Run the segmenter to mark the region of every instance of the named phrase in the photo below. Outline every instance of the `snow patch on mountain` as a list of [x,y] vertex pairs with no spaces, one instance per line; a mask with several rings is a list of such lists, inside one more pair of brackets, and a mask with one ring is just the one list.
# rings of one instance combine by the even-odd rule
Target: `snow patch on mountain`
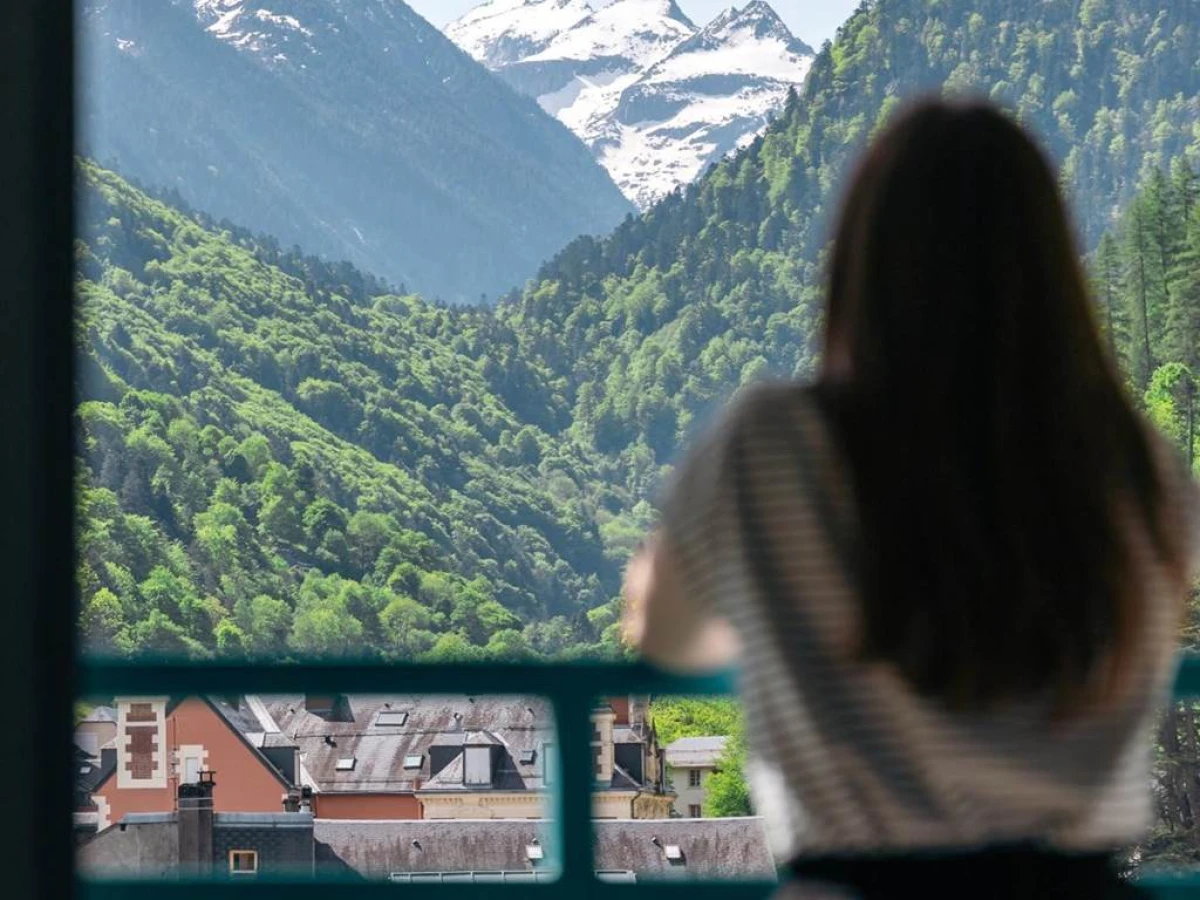
[[[812,49],[794,37],[767,2],[755,0],[742,8],[731,7],[700,29],[670,0],[567,0],[490,0],[446,28],[446,34],[573,130],[591,149],[626,195],[643,209],[673,189],[698,177],[712,162],[751,142],[783,105],[789,89],[802,83],[814,56]],[[570,13],[554,21],[551,17],[569,7]]]
[[446,27],[445,32],[454,42],[479,61],[492,68],[512,63],[544,50],[556,36],[578,23],[595,11],[586,0],[492,0],[477,7]]
[[672,48],[695,32],[695,26],[682,12],[673,0],[615,0],[560,33],[541,51],[526,58],[524,62],[539,62],[559,60],[586,62],[597,59],[619,59],[634,65],[645,66],[662,57]]
[[197,18],[210,34],[239,49],[252,51],[271,61],[278,62],[287,60],[284,49],[300,40],[311,53],[316,51],[305,39],[313,37],[313,31],[302,24],[295,16],[266,9],[246,0],[194,0],[194,7]]

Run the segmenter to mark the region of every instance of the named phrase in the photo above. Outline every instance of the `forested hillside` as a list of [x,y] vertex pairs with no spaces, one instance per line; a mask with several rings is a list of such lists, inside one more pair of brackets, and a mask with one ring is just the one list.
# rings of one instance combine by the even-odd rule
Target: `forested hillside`
[[1200,365],[1200,177],[1190,161],[1179,157],[1168,167],[1150,169],[1142,190],[1132,199],[1117,225],[1103,235],[1091,259],[1100,318],[1111,352],[1127,373],[1131,389],[1144,400],[1147,410],[1162,430],[1177,442],[1183,451],[1194,457],[1195,423],[1190,421],[1191,399]]
[[83,626],[92,650],[122,653],[379,655],[394,658],[549,657],[616,652],[613,630],[621,564],[654,513],[648,501],[696,418],[739,385],[769,373],[810,373],[815,357],[826,218],[852,155],[904,97],[929,87],[973,88],[1008,103],[1035,129],[1058,158],[1089,249],[1095,248],[1098,290],[1117,354],[1129,364],[1133,393],[1179,437],[1189,376],[1172,363],[1194,370],[1193,215],[1185,212],[1186,162],[1200,163],[1200,27],[1189,3],[1142,0],[881,0],[864,5],[819,56],[803,89],[756,144],[603,240],[582,238],[545,265],[537,281],[494,308],[445,308],[413,296],[399,296],[349,265],[330,265],[157,200],[89,162],[81,166],[80,349],[85,359],[79,415]]
[[88,163],[79,172],[84,234],[78,245],[83,401],[79,407],[82,625],[94,651],[343,655],[361,653],[437,659],[602,652],[601,635],[612,622],[619,562],[642,524],[628,518],[635,504],[600,455],[554,436],[570,418],[557,385],[521,360],[513,332],[487,312],[444,310],[413,297],[387,296],[367,275],[281,252],[269,242],[208,227]]
[[[1125,371],[1131,392],[1154,423],[1195,466],[1197,434],[1196,398],[1200,359],[1200,176],[1186,159],[1178,159],[1163,168],[1153,167],[1116,225],[1103,235],[1091,260],[1098,312],[1111,352]],[[1169,708],[1159,728],[1156,769],[1158,825],[1139,853],[1147,863],[1200,862],[1200,824],[1195,815],[1200,806],[1200,732],[1195,703],[1185,703]],[[1194,594],[1186,620],[1184,640],[1189,649],[1200,650],[1200,607]]]
[[747,151],[715,167],[708,176],[602,239],[581,238],[541,269],[539,283],[502,307],[500,315],[520,337],[524,352],[567,380],[576,435],[606,453],[619,454],[638,484],[647,459],[668,460],[698,415],[736,386],[766,373],[805,373],[812,368],[828,217],[853,156],[903,99],[928,90],[982,94],[1006,105],[1035,130],[1058,163],[1087,247],[1093,246],[1145,174],[1182,156],[1200,154],[1200,19],[1192,2],[1148,0],[881,0],[864,4],[817,57],[802,91],[791,99],[777,124]]

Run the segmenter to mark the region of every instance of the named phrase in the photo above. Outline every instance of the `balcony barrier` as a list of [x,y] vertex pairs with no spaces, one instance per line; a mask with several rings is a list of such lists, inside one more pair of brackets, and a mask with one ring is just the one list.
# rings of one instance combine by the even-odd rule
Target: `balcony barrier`
[[[715,696],[731,693],[735,682],[730,674],[689,679],[664,673],[646,666],[591,663],[544,665],[422,665],[334,664],[276,665],[92,663],[82,665],[82,694],[89,697],[128,694],[187,694],[294,693],[313,689],[349,693],[537,694],[553,703],[561,777],[556,783],[553,800],[552,845],[557,851],[555,881],[478,880],[471,883],[393,883],[316,879],[304,881],[259,878],[252,881],[79,881],[79,897],[91,900],[199,900],[220,893],[295,900],[376,897],[402,892],[404,897],[425,900],[531,896],[548,900],[581,900],[593,897],[624,897],[638,891],[644,896],[701,900],[761,900],[777,889],[777,882],[623,882],[594,871],[591,802],[593,778],[590,750],[590,711],[597,696],[642,693]],[[1200,874],[1147,875],[1140,881],[1162,900],[1200,900]],[[1176,699],[1200,697],[1200,656],[1184,660],[1175,687]]]

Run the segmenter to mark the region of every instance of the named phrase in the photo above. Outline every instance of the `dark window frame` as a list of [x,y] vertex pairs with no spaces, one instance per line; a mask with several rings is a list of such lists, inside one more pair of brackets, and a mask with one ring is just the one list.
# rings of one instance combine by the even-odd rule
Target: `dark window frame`
[[0,207],[0,271],[5,272],[5,295],[0,307],[0,419],[4,424],[4,440],[0,444],[0,491],[6,503],[0,554],[6,575],[5,648],[0,668],[6,687],[6,712],[24,724],[0,744],[0,763],[6,771],[22,773],[6,789],[6,804],[22,827],[10,829],[0,847],[0,860],[6,871],[5,896],[14,900],[74,895],[72,819],[63,813],[73,804],[74,766],[71,735],[76,678],[73,489],[73,387],[74,97],[74,25],[72,0],[8,0],[0,6],[0,104],[6,140],[0,143],[0,160],[7,175],[5,201]]
[[[0,109],[4,109],[5,140],[0,143],[0,160],[6,173],[6,202],[0,205],[0,267],[5,274],[5,295],[0,307],[0,421],[4,422],[4,441],[0,442],[0,490],[5,502],[0,557],[6,576],[6,650],[0,657],[9,717],[24,724],[0,744],[0,765],[23,776],[9,781],[6,797],[17,827],[0,844],[7,900],[70,898],[78,894],[71,864],[75,841],[68,812],[74,806],[72,716],[81,667],[76,654],[77,589],[74,578],[74,390],[73,291],[75,106],[74,11],[72,0],[6,0],[0,7]],[[553,782],[566,781],[569,791],[556,793],[556,814],[580,831],[566,851],[567,884],[589,887],[581,872],[594,873],[590,855],[590,800],[584,793],[587,769],[584,759],[586,713],[561,707],[563,765],[554,764]],[[693,694],[696,687],[642,669],[599,668],[591,684],[612,692],[622,688]],[[133,886],[122,897],[209,896],[212,889],[149,884]],[[1186,659],[1176,685],[1176,698],[1200,696],[1200,660]],[[214,669],[203,677],[211,687],[242,690],[239,671]],[[550,676],[513,674],[506,684],[535,694]],[[719,891],[724,898],[766,896],[775,886],[743,888],[730,884]],[[121,683],[119,667],[106,673],[92,662],[88,686]],[[1181,883],[1150,877],[1149,886],[1190,892],[1200,888],[1197,877]],[[328,896],[324,885],[286,886],[288,896]],[[352,668],[326,674],[328,682],[358,678]],[[559,698],[583,696],[582,687],[557,689]],[[284,686],[286,679],[262,676],[263,686]],[[715,894],[686,884],[689,896]]]

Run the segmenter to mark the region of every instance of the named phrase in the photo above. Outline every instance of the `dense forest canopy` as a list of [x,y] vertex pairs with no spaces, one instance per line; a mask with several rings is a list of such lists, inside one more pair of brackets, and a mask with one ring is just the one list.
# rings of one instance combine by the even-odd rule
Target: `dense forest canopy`
[[378,293],[378,285],[354,269],[291,255],[266,242],[189,217],[86,162],[79,171],[85,234],[77,246],[84,401],[79,405],[81,565],[85,633],[93,649],[117,652],[377,654],[441,659],[596,651],[611,619],[624,538],[645,523],[601,454],[560,437],[569,410],[548,374],[520,362],[515,335],[486,311],[450,311],[411,297]]
[[[904,99],[927,90],[972,92],[997,99],[1034,129],[1061,168],[1094,285],[1097,316],[1138,407],[1195,463],[1200,308],[1200,26],[1192,0],[879,0],[865,3],[819,54],[808,80],[761,139],[604,239],[580,238],[543,266],[537,278],[493,307],[447,307],[387,285],[345,263],[329,263],[186,207],[177,195],[156,195],[85,159],[79,164],[78,349],[82,360],[78,409],[81,629],[92,654],[291,658],[316,655],[457,661],[615,656],[620,567],[654,517],[653,496],[681,444],[715,405],[741,385],[768,375],[811,375],[815,362],[828,218],[854,155]],[[1160,826],[1139,852],[1141,861],[1200,859],[1200,736],[1194,707],[1184,705],[1164,717],[1155,777]],[[707,813],[746,813],[750,803],[738,771],[745,752],[736,705],[675,698],[656,705],[656,722],[664,739],[707,732],[731,737]],[[1185,638],[1200,647],[1194,597]]]
[[931,90],[982,95],[1002,103],[1035,131],[1060,167],[1086,249],[1094,246],[1146,174],[1177,159],[1200,159],[1200,23],[1190,2],[1141,0],[879,0],[863,4],[816,60],[802,91],[791,99],[774,126],[748,150],[716,166],[707,176],[601,240],[582,237],[543,267],[538,282],[501,307],[498,317],[512,324],[526,354],[563,378],[574,407],[573,425],[579,439],[623,460],[637,490],[648,461],[668,461],[695,419],[739,385],[766,374],[809,374],[814,362],[829,215],[857,151],[905,99]]

